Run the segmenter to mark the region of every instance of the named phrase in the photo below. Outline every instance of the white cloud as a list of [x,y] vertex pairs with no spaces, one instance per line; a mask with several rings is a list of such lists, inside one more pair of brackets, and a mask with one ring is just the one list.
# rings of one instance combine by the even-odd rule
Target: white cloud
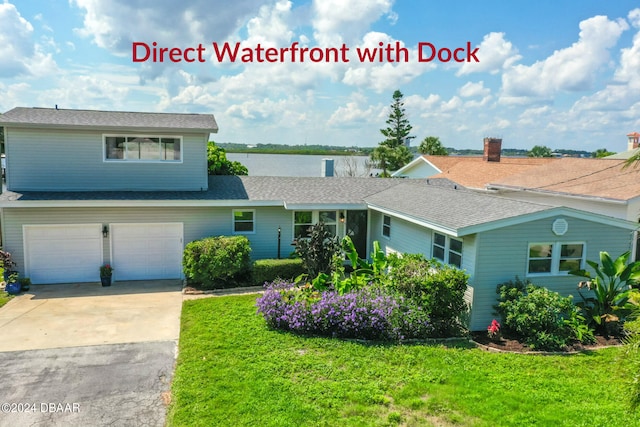
[[449,112],[453,111],[458,110],[463,106],[463,101],[457,96],[453,96],[450,100],[442,103],[440,107],[441,111],[444,112]]
[[615,45],[622,32],[628,29],[628,24],[622,19],[612,21],[604,16],[596,16],[580,22],[580,29],[579,40],[570,47],[556,51],[549,57],[530,66],[517,65],[506,71],[503,75],[503,90],[505,96],[524,97],[550,97],[560,91],[580,91],[590,89],[596,77],[596,72],[609,62],[609,49]]
[[352,44],[366,31],[372,23],[377,21],[382,15],[389,14],[392,21],[394,17],[391,8],[394,0],[313,0],[313,10],[315,14],[313,21],[314,37],[320,46],[327,47],[337,47],[343,43]]
[[489,88],[484,88],[484,83],[485,82],[481,81],[476,83],[468,82],[457,91],[461,97],[468,97],[485,96],[491,93]]
[[457,72],[457,76],[469,74],[476,72],[488,72],[492,74],[496,74],[502,70],[506,69],[522,58],[517,49],[509,41],[505,40],[505,34],[500,32],[492,32],[484,36],[483,40],[478,47],[477,57],[479,62],[465,62]]
[[379,104],[375,105],[368,105],[368,101],[366,97],[358,93],[354,93],[350,95],[350,100],[344,105],[337,108],[330,117],[327,124],[331,126],[344,126],[351,127],[366,124],[382,123],[384,115],[387,112],[384,106]]
[[[583,114],[588,111],[596,112],[610,116],[615,116],[621,119],[621,115],[640,108],[640,29],[634,34],[632,45],[621,49],[619,63],[614,73],[614,81],[595,93],[582,97],[573,105],[572,110],[579,114]],[[640,9],[635,9],[629,13],[629,19],[636,28],[640,28]]]
[[290,19],[292,2],[285,0],[279,0],[273,7],[269,6],[262,6],[259,11],[258,16],[250,19],[247,24],[248,39],[243,44],[250,46],[255,46],[259,43],[268,46],[281,47],[289,43],[294,38],[294,33],[291,29],[291,23],[287,21]]
[[411,95],[405,98],[405,107],[408,109],[416,110],[420,112],[425,112],[431,110],[435,110],[441,101],[441,97],[436,94],[431,94],[426,98],[419,95]]
[[[348,85],[364,88],[370,88],[379,93],[387,90],[391,90],[409,82],[425,72],[434,69],[435,65],[431,63],[416,63],[411,59],[417,57],[417,50],[406,47],[403,42],[396,40],[387,34],[378,32],[369,32],[364,35],[361,43],[350,48],[350,60],[343,77],[342,82]],[[358,48],[362,54],[368,48],[370,52],[381,47],[380,43],[385,47],[391,45],[395,50],[396,46],[406,50],[406,55],[401,52],[397,57],[391,52],[391,59],[395,62],[388,62],[385,56],[381,62],[378,57],[371,62],[367,61],[361,62],[357,53]]]
[[34,30],[32,25],[25,19],[21,15],[13,4],[5,2],[0,4],[0,38],[0,77],[7,78],[19,76],[40,76],[55,72],[56,65],[50,54],[44,53],[41,46],[34,41]]
[[640,28],[640,8],[637,8],[629,12],[628,17],[628,18],[632,25],[636,28]]
[[90,38],[100,47],[108,50],[112,53],[124,56],[131,55],[131,46],[134,41],[157,42],[159,46],[188,46],[196,43],[223,40],[245,22],[246,18],[257,11],[266,2],[259,0],[236,0],[219,5],[207,0],[194,0],[187,3],[170,0],[157,0],[151,3],[146,0],[70,0],[70,3],[85,11],[83,27],[77,30],[78,34]]

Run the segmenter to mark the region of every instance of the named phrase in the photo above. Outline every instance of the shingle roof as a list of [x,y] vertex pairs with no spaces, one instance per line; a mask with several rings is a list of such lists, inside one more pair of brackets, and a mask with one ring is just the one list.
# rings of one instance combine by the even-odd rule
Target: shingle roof
[[555,207],[540,204],[510,199],[462,189],[457,190],[435,186],[427,185],[421,180],[406,180],[403,184],[364,198],[372,206],[408,216],[424,222],[455,230],[463,228],[550,210]]
[[[464,189],[442,180],[420,180],[360,178],[212,176],[209,191],[119,191],[75,192],[6,192],[0,195],[0,201],[5,207],[12,206],[12,202],[47,202],[47,206],[60,202],[59,206],[84,206],[84,202],[89,206],[140,206],[139,202],[151,202],[150,206],[164,206],[175,201],[184,201],[187,205],[208,206],[283,206],[290,209],[322,209],[364,209],[368,207],[385,210],[406,218],[430,225],[437,229],[446,229],[460,236],[481,231],[482,226],[492,228],[510,221],[514,223],[525,220],[524,216],[532,214],[554,215],[564,209],[535,203],[499,197]],[[598,215],[586,214],[592,217]]]
[[142,129],[169,130],[173,129],[217,132],[218,127],[213,114],[146,113],[142,112],[83,110],[44,108],[31,108],[17,107],[0,115],[0,125],[9,125],[31,127],[53,127],[57,128],[74,127],[79,127],[109,129]]
[[44,192],[30,191],[18,193],[14,192],[6,192],[0,195],[0,201],[8,201],[19,200],[23,201],[108,200],[224,200],[265,201],[281,201],[286,204],[296,205],[307,204],[363,204],[366,196],[382,191],[402,183],[399,179],[356,178],[290,177],[211,176],[209,180],[209,189],[205,191],[95,191],[69,192]]
[[509,189],[524,189],[537,192],[573,195],[618,200],[628,200],[640,196],[640,168],[629,167],[623,170],[624,160],[612,159],[593,159],[563,158],[558,161],[536,168],[525,173],[516,175],[491,183],[490,187]]
[[447,178],[464,186],[470,188],[484,189],[488,183],[497,181],[512,175],[519,174],[548,163],[553,162],[558,159],[552,158],[531,158],[527,157],[523,158],[502,156],[500,162],[492,162],[484,161],[482,157],[470,156],[433,156],[429,155],[423,157],[443,172],[432,176],[434,178]]

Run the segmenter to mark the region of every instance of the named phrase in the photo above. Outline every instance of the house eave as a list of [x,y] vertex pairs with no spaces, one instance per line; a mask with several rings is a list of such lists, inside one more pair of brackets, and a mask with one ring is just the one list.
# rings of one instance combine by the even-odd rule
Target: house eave
[[359,203],[355,204],[351,203],[286,203],[285,201],[284,205],[285,209],[290,210],[366,210],[368,206],[366,203]]
[[555,207],[547,210],[526,214],[470,226],[458,228],[458,232],[460,236],[475,234],[500,228],[532,221],[562,216],[596,222],[629,230],[637,230],[637,224],[633,222],[603,215],[574,209],[565,207]]
[[282,201],[272,200],[240,200],[229,199],[225,200],[65,200],[13,201],[0,201],[0,209],[15,208],[108,208],[147,207],[281,207],[285,205]]
[[8,129],[37,129],[60,130],[76,130],[99,131],[105,133],[113,132],[148,133],[204,133],[209,134],[218,132],[218,128],[192,128],[170,127],[124,126],[118,126],[108,125],[104,126],[84,125],[67,125],[45,124],[18,123],[14,122],[0,123],[0,127],[4,127]]

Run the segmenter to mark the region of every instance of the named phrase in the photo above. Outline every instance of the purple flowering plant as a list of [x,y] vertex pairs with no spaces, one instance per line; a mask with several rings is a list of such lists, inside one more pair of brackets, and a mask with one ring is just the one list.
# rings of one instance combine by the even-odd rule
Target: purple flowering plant
[[351,338],[400,341],[408,339],[416,339],[428,337],[432,331],[428,314],[410,300],[377,286],[368,286],[341,294],[332,289],[319,293],[307,285],[297,286],[293,283],[275,282],[266,285],[265,293],[257,300],[258,312],[262,314],[268,326],[277,329],[304,335],[316,335],[343,338]]

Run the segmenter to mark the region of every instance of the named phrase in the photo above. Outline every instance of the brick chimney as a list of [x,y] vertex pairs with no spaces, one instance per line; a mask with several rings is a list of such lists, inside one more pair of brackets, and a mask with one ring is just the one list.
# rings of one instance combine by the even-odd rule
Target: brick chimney
[[628,145],[627,150],[632,150],[638,148],[639,146],[640,133],[636,132],[634,132],[627,135],[628,139]]
[[501,154],[501,149],[502,139],[485,137],[484,140],[484,147],[483,160],[489,162],[500,162]]

